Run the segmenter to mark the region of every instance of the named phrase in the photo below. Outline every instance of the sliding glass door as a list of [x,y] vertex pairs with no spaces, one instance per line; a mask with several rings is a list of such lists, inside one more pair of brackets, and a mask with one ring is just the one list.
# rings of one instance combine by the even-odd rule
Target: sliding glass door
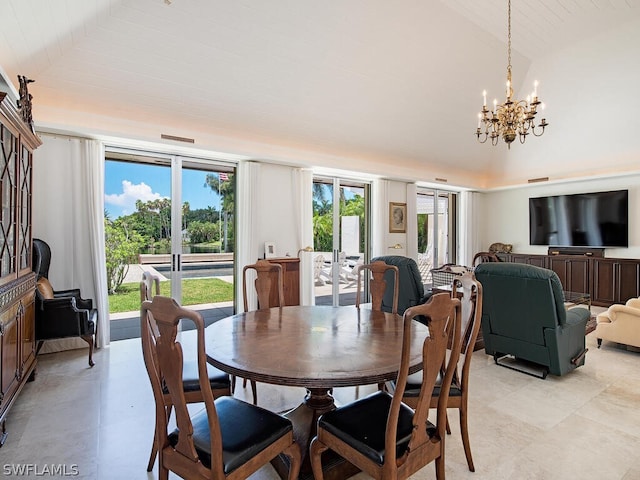
[[419,189],[417,194],[418,252],[418,265],[424,284],[432,284],[431,269],[436,268],[448,263],[456,263],[456,223],[457,197],[456,193],[437,190]]
[[316,304],[341,305],[355,305],[356,282],[355,266],[368,260],[369,230],[368,214],[369,194],[369,185],[344,179],[319,177],[313,180],[313,213],[315,258],[314,263],[314,273]]
[[176,298],[182,298],[183,305],[229,302],[233,300],[235,228],[234,215],[235,180],[231,170],[221,171],[220,166],[179,158],[181,178],[180,202],[173,202],[175,223],[174,228],[179,228],[180,236],[174,236],[172,251],[178,255],[179,271],[174,268],[172,274],[177,281],[179,273],[180,296],[175,291]]
[[176,298],[182,305],[200,305],[233,301],[234,231],[233,213],[235,185],[232,168],[206,160],[113,149],[107,152],[105,167],[105,217],[107,266],[111,314],[134,309],[123,300],[125,295],[131,296],[131,290],[137,290],[142,272],[148,271],[161,278],[161,293]]

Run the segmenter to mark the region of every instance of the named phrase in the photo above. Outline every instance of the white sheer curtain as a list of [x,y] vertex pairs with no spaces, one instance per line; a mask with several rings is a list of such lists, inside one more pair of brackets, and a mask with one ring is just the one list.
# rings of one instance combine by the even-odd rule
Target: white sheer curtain
[[474,192],[464,191],[459,194],[460,202],[460,238],[459,263],[463,265],[471,265],[472,260],[475,252],[482,250],[479,245],[479,222],[477,221],[478,199],[478,193]]
[[372,212],[372,258],[388,254],[387,243],[388,217],[388,199],[389,181],[381,179],[375,179],[372,184],[372,200],[371,204]]
[[[254,212],[257,212],[260,184],[260,164],[252,161],[245,161],[238,164],[236,179],[236,209],[237,214],[236,225],[236,242],[237,250],[235,254],[236,263],[235,267],[237,272],[235,284],[236,292],[236,312],[244,312],[243,297],[242,272],[245,265],[254,263],[259,256],[257,243],[254,239],[256,235],[256,220]],[[248,301],[251,306],[257,302],[255,289],[248,289]]]
[[[83,298],[92,298],[99,317],[97,337],[99,347],[109,345],[109,321],[104,242],[104,149],[101,142],[89,139],[63,136],[42,135],[44,145],[34,152],[33,195],[33,221],[34,237],[41,238],[49,244],[52,250],[52,259],[49,276],[54,289],[80,288]],[[86,347],[86,343],[78,338],[46,342],[43,352],[59,350],[67,348]]]
[[[298,168],[292,170],[294,219],[298,236],[298,249],[313,248],[313,210],[312,206],[313,188],[313,173],[311,169]],[[300,263],[300,299],[301,305],[315,305],[314,282],[314,267],[313,262],[314,256],[314,252],[299,251]]]
[[411,258],[417,261],[418,257],[418,238],[417,215],[417,185],[410,183],[406,185],[407,211],[407,216],[406,223],[407,221],[406,242],[406,255]]

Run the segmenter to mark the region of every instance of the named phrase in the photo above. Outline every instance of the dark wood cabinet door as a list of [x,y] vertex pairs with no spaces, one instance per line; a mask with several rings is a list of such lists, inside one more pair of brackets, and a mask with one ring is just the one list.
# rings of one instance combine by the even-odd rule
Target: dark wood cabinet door
[[543,268],[547,268],[547,256],[539,255],[534,255],[536,256],[531,256],[529,259],[529,264]]
[[567,263],[564,257],[558,256],[548,256],[548,264],[547,268],[551,269],[557,274],[562,285],[564,290],[570,290],[568,286]]
[[[35,323],[31,320],[35,317],[35,303],[33,294],[29,293],[22,298],[23,312],[21,319],[21,354],[20,375],[24,375],[32,369],[36,359]],[[35,283],[35,274],[33,280]]]
[[510,261],[516,263],[520,263],[532,265],[537,266],[543,268],[547,268],[547,255],[519,254],[510,254]]
[[548,268],[557,273],[564,290],[574,292],[587,293],[591,291],[590,278],[590,265],[589,258],[585,257],[559,256],[548,256]]
[[19,336],[19,308],[18,304],[14,304],[2,313],[0,320],[0,357],[1,361],[0,384],[0,411],[4,410],[10,402],[13,394],[17,389],[19,383],[18,378],[20,366],[19,351],[20,353]]
[[567,286],[566,290],[574,292],[586,293],[590,293],[590,263],[588,258],[584,257],[567,259]]
[[593,304],[605,306],[615,302],[616,296],[616,262],[608,259],[594,259],[592,267],[593,271],[592,291],[591,292]]
[[617,263],[616,282],[616,302],[624,303],[631,298],[636,298],[640,296],[640,261],[620,261]]
[[597,305],[608,306],[614,303],[625,303],[628,299],[640,296],[640,260],[614,259],[594,259],[592,264],[593,272],[592,302]]

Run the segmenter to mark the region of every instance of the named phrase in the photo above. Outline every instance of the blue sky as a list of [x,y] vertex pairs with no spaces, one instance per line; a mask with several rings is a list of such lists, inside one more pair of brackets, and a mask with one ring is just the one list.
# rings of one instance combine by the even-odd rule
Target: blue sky
[[[113,219],[134,213],[136,200],[148,201],[171,196],[171,168],[166,166],[107,160],[105,164],[105,209]],[[219,199],[217,193],[205,184],[206,175],[213,172],[183,169],[183,201],[189,202],[191,210],[193,210],[210,206],[219,209]]]

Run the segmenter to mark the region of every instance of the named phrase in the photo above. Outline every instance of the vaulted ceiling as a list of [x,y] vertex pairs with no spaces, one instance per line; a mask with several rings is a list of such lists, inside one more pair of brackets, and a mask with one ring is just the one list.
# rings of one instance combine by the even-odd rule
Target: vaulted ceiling
[[[427,181],[440,176],[452,178],[460,185],[485,186],[506,154],[506,148],[477,144],[474,133],[484,88],[501,100],[506,68],[506,0],[225,0],[3,0],[0,5],[0,66],[13,83],[19,73],[37,80],[30,88],[34,98],[34,117],[38,126],[132,137],[160,142],[160,133],[194,138],[196,147],[271,159],[356,170]],[[513,0],[512,25],[515,91],[529,91],[523,81],[538,59],[640,17],[640,0]]]

